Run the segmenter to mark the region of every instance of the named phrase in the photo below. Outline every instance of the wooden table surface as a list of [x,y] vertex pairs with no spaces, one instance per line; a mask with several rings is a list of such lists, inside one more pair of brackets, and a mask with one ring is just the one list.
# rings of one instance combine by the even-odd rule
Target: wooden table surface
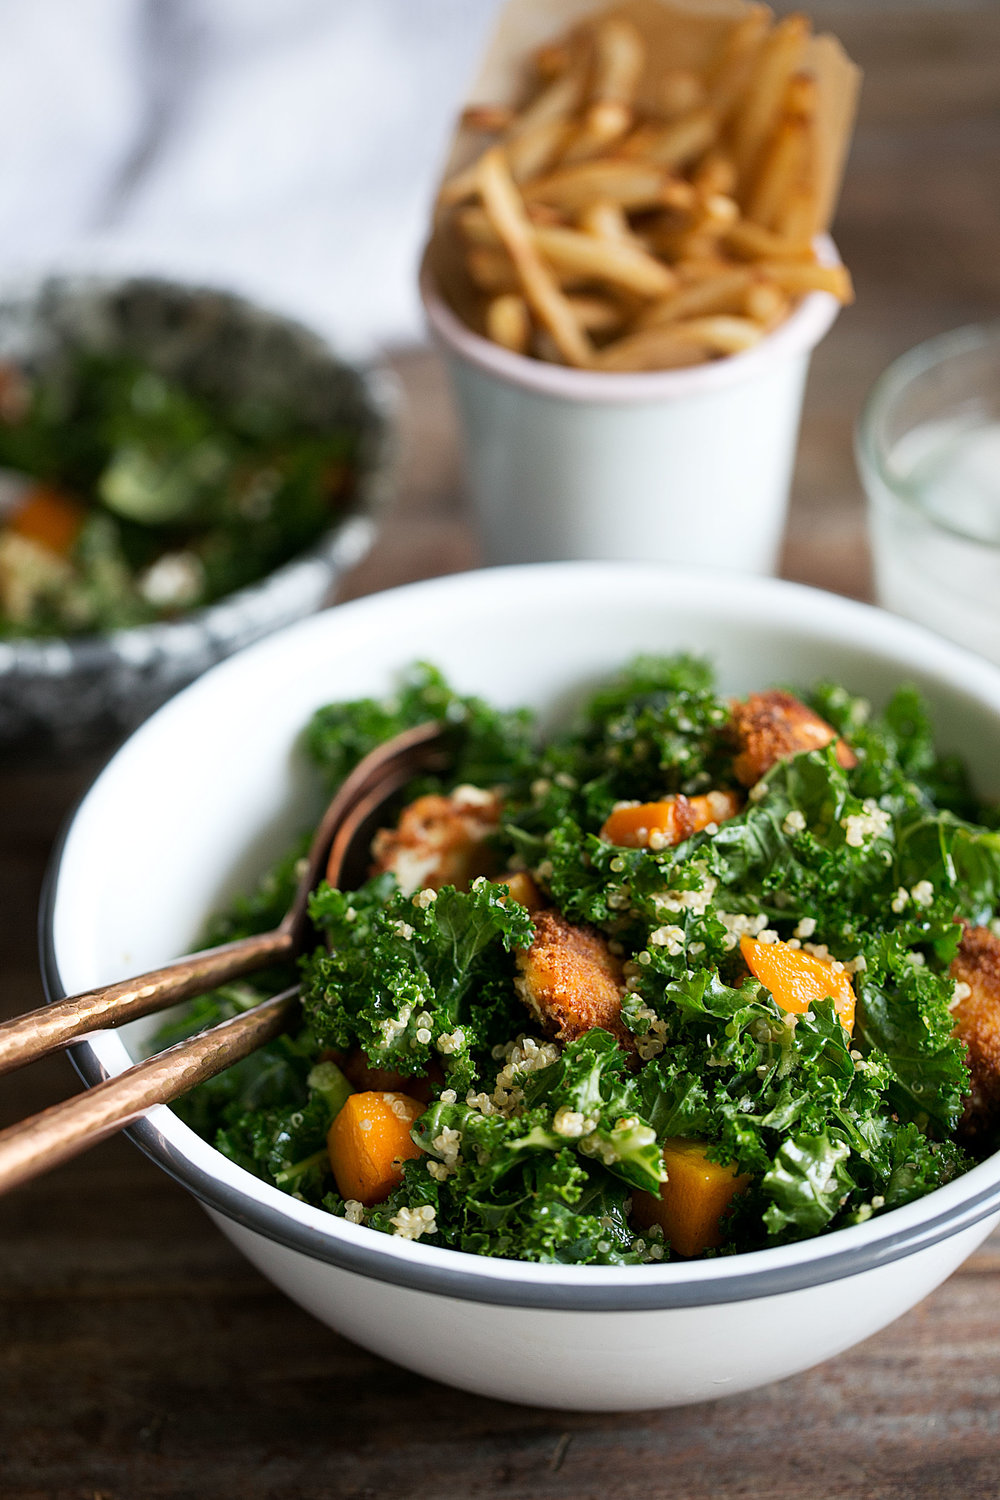
[[[729,1497],[987,1500],[1000,1494],[1000,1235],[913,1312],[859,1348],[805,1375],[747,1395],[679,1410],[605,1416],[535,1411],[467,1396],[401,1371],[336,1337],[282,1297],[230,1248],[189,1197],[121,1139],[5,1199],[0,1210],[0,1497],[4,1500],[316,1500],[330,1496],[454,1500],[474,1496],[564,1500]],[[817,353],[809,388],[784,563],[785,575],[864,598],[871,591],[861,501],[852,455],[852,428],[863,393],[889,358],[934,332],[1000,312],[1000,6],[932,3],[886,6],[855,0],[829,0],[812,11],[840,34],[867,72],[862,114],[837,228],[838,243],[856,278],[858,298]],[[417,351],[395,360],[408,398],[404,479],[398,513],[345,592],[357,594],[475,564],[477,547],[467,522],[453,422],[440,369],[432,356]],[[41,1003],[33,934],[38,894],[51,840],[90,771],[8,772],[0,780],[0,1015]],[[0,1086],[0,1125],[43,1107],[77,1086],[66,1061],[38,1063]]]

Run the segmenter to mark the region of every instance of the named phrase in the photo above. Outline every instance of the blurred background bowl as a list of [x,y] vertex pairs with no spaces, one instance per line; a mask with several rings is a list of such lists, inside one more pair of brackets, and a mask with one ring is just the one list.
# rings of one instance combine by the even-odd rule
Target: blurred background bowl
[[154,371],[220,397],[282,402],[318,433],[348,427],[358,431],[356,477],[338,518],[308,549],[251,584],[176,619],[91,636],[0,639],[0,763],[63,763],[107,750],[178,689],[234,651],[328,603],[340,578],[366,554],[392,489],[394,384],[386,372],[343,361],[323,338],[297,322],[219,290],[149,278],[51,277],[0,291],[0,359],[37,372],[66,347],[139,358]]

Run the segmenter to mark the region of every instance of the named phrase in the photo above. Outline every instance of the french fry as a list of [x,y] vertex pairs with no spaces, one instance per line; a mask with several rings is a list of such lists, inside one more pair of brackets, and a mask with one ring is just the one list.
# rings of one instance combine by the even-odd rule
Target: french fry
[[591,96],[594,103],[610,102],[632,106],[645,61],[645,44],[637,28],[630,22],[621,18],[609,17],[597,23],[594,32],[594,54]]
[[719,149],[714,149],[705,156],[692,173],[691,182],[697,193],[702,196],[706,196],[717,193],[732,197],[736,187],[737,179],[735,164],[729,154]]
[[662,168],[643,162],[606,158],[559,168],[524,185],[525,202],[540,201],[554,206],[568,214],[578,213],[596,200],[616,203],[630,211],[659,207],[663,202],[668,179]]
[[678,367],[702,362],[706,357],[738,353],[750,348],[761,339],[764,330],[750,319],[719,315],[648,328],[626,336],[610,344],[596,356],[595,367],[605,371],[637,371]]
[[770,281],[757,277],[751,283],[746,292],[744,307],[745,313],[769,331],[775,327],[786,318],[790,310],[790,300],[787,294]]
[[[513,117],[500,142],[507,151],[510,169],[516,181],[523,180],[542,170],[555,159],[565,141],[570,118],[583,96],[585,73],[581,60],[557,75],[521,113]],[[437,199],[442,206],[454,205],[476,195],[478,188],[478,161],[455,174],[443,184]]]
[[636,321],[636,330],[663,326],[690,318],[721,313],[738,314],[747,311],[747,298],[754,285],[755,272],[749,267],[738,267],[725,271],[717,272],[708,278],[680,288],[671,295],[645,308]]
[[603,199],[599,199],[587,205],[577,216],[578,225],[584,231],[598,238],[612,240],[635,245],[640,244],[633,232],[620,203]]
[[657,91],[657,100],[660,113],[669,120],[689,113],[704,106],[707,102],[705,83],[700,74],[688,69],[677,69],[665,74],[660,81]]
[[453,173],[440,190],[437,233],[454,242],[442,264],[466,267],[465,315],[500,346],[534,357],[602,371],[672,368],[742,352],[784,320],[802,297],[817,289],[850,301],[851,280],[843,266],[821,266],[812,240],[830,216],[831,173],[839,158],[853,81],[845,59],[831,75],[829,39],[811,40],[809,21],[794,13],[777,22],[767,4],[744,4],[720,33],[712,58],[691,66],[701,43],[680,41],[672,64],[656,27],[643,36],[645,0],[581,18],[570,32],[537,50],[534,90],[523,105],[476,103],[462,115],[465,135],[494,138],[477,160]]
[[790,79],[799,68],[803,51],[810,29],[808,20],[802,15],[792,13],[775,26],[760,47],[755,67],[742,102],[731,123],[732,149],[742,187],[746,190],[750,186],[763,148],[780,114]]
[[826,291],[846,305],[853,301],[853,285],[847,268],[841,264],[833,265],[787,261],[757,262],[757,271],[786,293],[796,296],[813,291]]
[[817,218],[817,185],[815,175],[807,169],[804,179],[793,190],[778,213],[773,226],[776,233],[789,240],[810,241]]
[[623,155],[642,159],[675,171],[696,161],[716,140],[719,128],[719,117],[712,108],[698,108],[662,126],[644,125],[623,142],[621,150]]
[[602,334],[621,331],[626,315],[621,306],[612,300],[595,296],[573,295],[566,298],[581,327],[589,333]]
[[777,225],[780,215],[805,167],[809,142],[808,122],[799,117],[785,116],[779,123],[764,151],[753,189],[746,198],[746,217],[767,228],[773,228]]
[[783,112],[764,149],[746,205],[747,217],[768,228],[776,228],[781,220],[781,216],[797,187],[805,181],[810,158],[816,101],[816,80],[811,74],[803,73],[794,76],[789,83]]
[[723,242],[727,250],[748,259],[764,258],[797,261],[815,261],[815,254],[811,241],[804,238],[790,238],[771,231],[746,219],[739,219],[724,232]]
[[498,239],[496,248],[478,245],[472,247],[465,253],[466,268],[470,278],[478,289],[489,296],[517,291],[519,284],[517,276],[509,257],[502,250]]
[[510,175],[502,150],[492,147],[479,161],[479,187],[484,209],[511,259],[528,305],[540,324],[548,330],[566,362],[584,368],[592,362],[594,348],[574,317],[556,279],[540,254],[538,240],[541,234],[557,234],[563,231],[533,229],[516,186]]
[[526,353],[529,347],[531,334],[531,322],[525,298],[513,293],[508,293],[494,297],[487,303],[485,321],[487,336],[498,344],[517,353]]
[[664,296],[676,283],[672,271],[653,256],[633,245],[600,239],[578,230],[539,226],[534,229],[534,237],[538,247],[561,278],[573,274],[644,297]]
[[590,160],[597,156],[620,139],[632,124],[633,115],[629,106],[611,101],[607,101],[591,106],[578,128],[568,130],[560,157],[561,163],[565,165]]

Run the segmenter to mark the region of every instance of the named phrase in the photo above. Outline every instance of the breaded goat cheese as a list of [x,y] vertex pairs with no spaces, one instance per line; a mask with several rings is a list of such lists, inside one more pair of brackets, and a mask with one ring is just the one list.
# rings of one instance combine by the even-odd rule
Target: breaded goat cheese
[[372,842],[372,875],[391,870],[404,894],[451,885],[465,890],[477,876],[494,874],[498,863],[486,839],[498,829],[502,802],[496,793],[465,785],[455,788],[449,796],[427,795],[418,798],[404,809],[395,829],[379,829]]
[[801,752],[819,749],[836,740],[836,753],[839,764],[847,770],[857,764],[856,756],[830,725],[793,695],[778,690],[750,694],[745,702],[733,702],[730,731],[737,750],[733,765],[733,773],[743,786],[750,787],[760,780],[778,761]]
[[548,1035],[565,1044],[597,1026],[611,1032],[623,1046],[634,1051],[635,1040],[621,1019],[621,1003],[626,985],[621,963],[611,952],[605,939],[596,931],[572,924],[556,910],[545,910],[534,915],[535,938],[529,948],[517,951],[518,974],[515,980],[517,993]]
[[956,982],[956,999],[952,1007],[956,1035],[966,1046],[972,1084],[959,1130],[966,1136],[988,1139],[1000,1134],[1000,941],[988,928],[967,926],[964,931],[958,951],[948,973]]

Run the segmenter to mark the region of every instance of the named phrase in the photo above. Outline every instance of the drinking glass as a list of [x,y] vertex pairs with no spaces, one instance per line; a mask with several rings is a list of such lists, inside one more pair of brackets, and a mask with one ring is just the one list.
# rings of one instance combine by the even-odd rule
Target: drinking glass
[[927,341],[896,360],[876,382],[861,416],[857,438],[858,463],[869,502],[869,519],[878,603],[1000,663],[1000,323],[962,328]]

